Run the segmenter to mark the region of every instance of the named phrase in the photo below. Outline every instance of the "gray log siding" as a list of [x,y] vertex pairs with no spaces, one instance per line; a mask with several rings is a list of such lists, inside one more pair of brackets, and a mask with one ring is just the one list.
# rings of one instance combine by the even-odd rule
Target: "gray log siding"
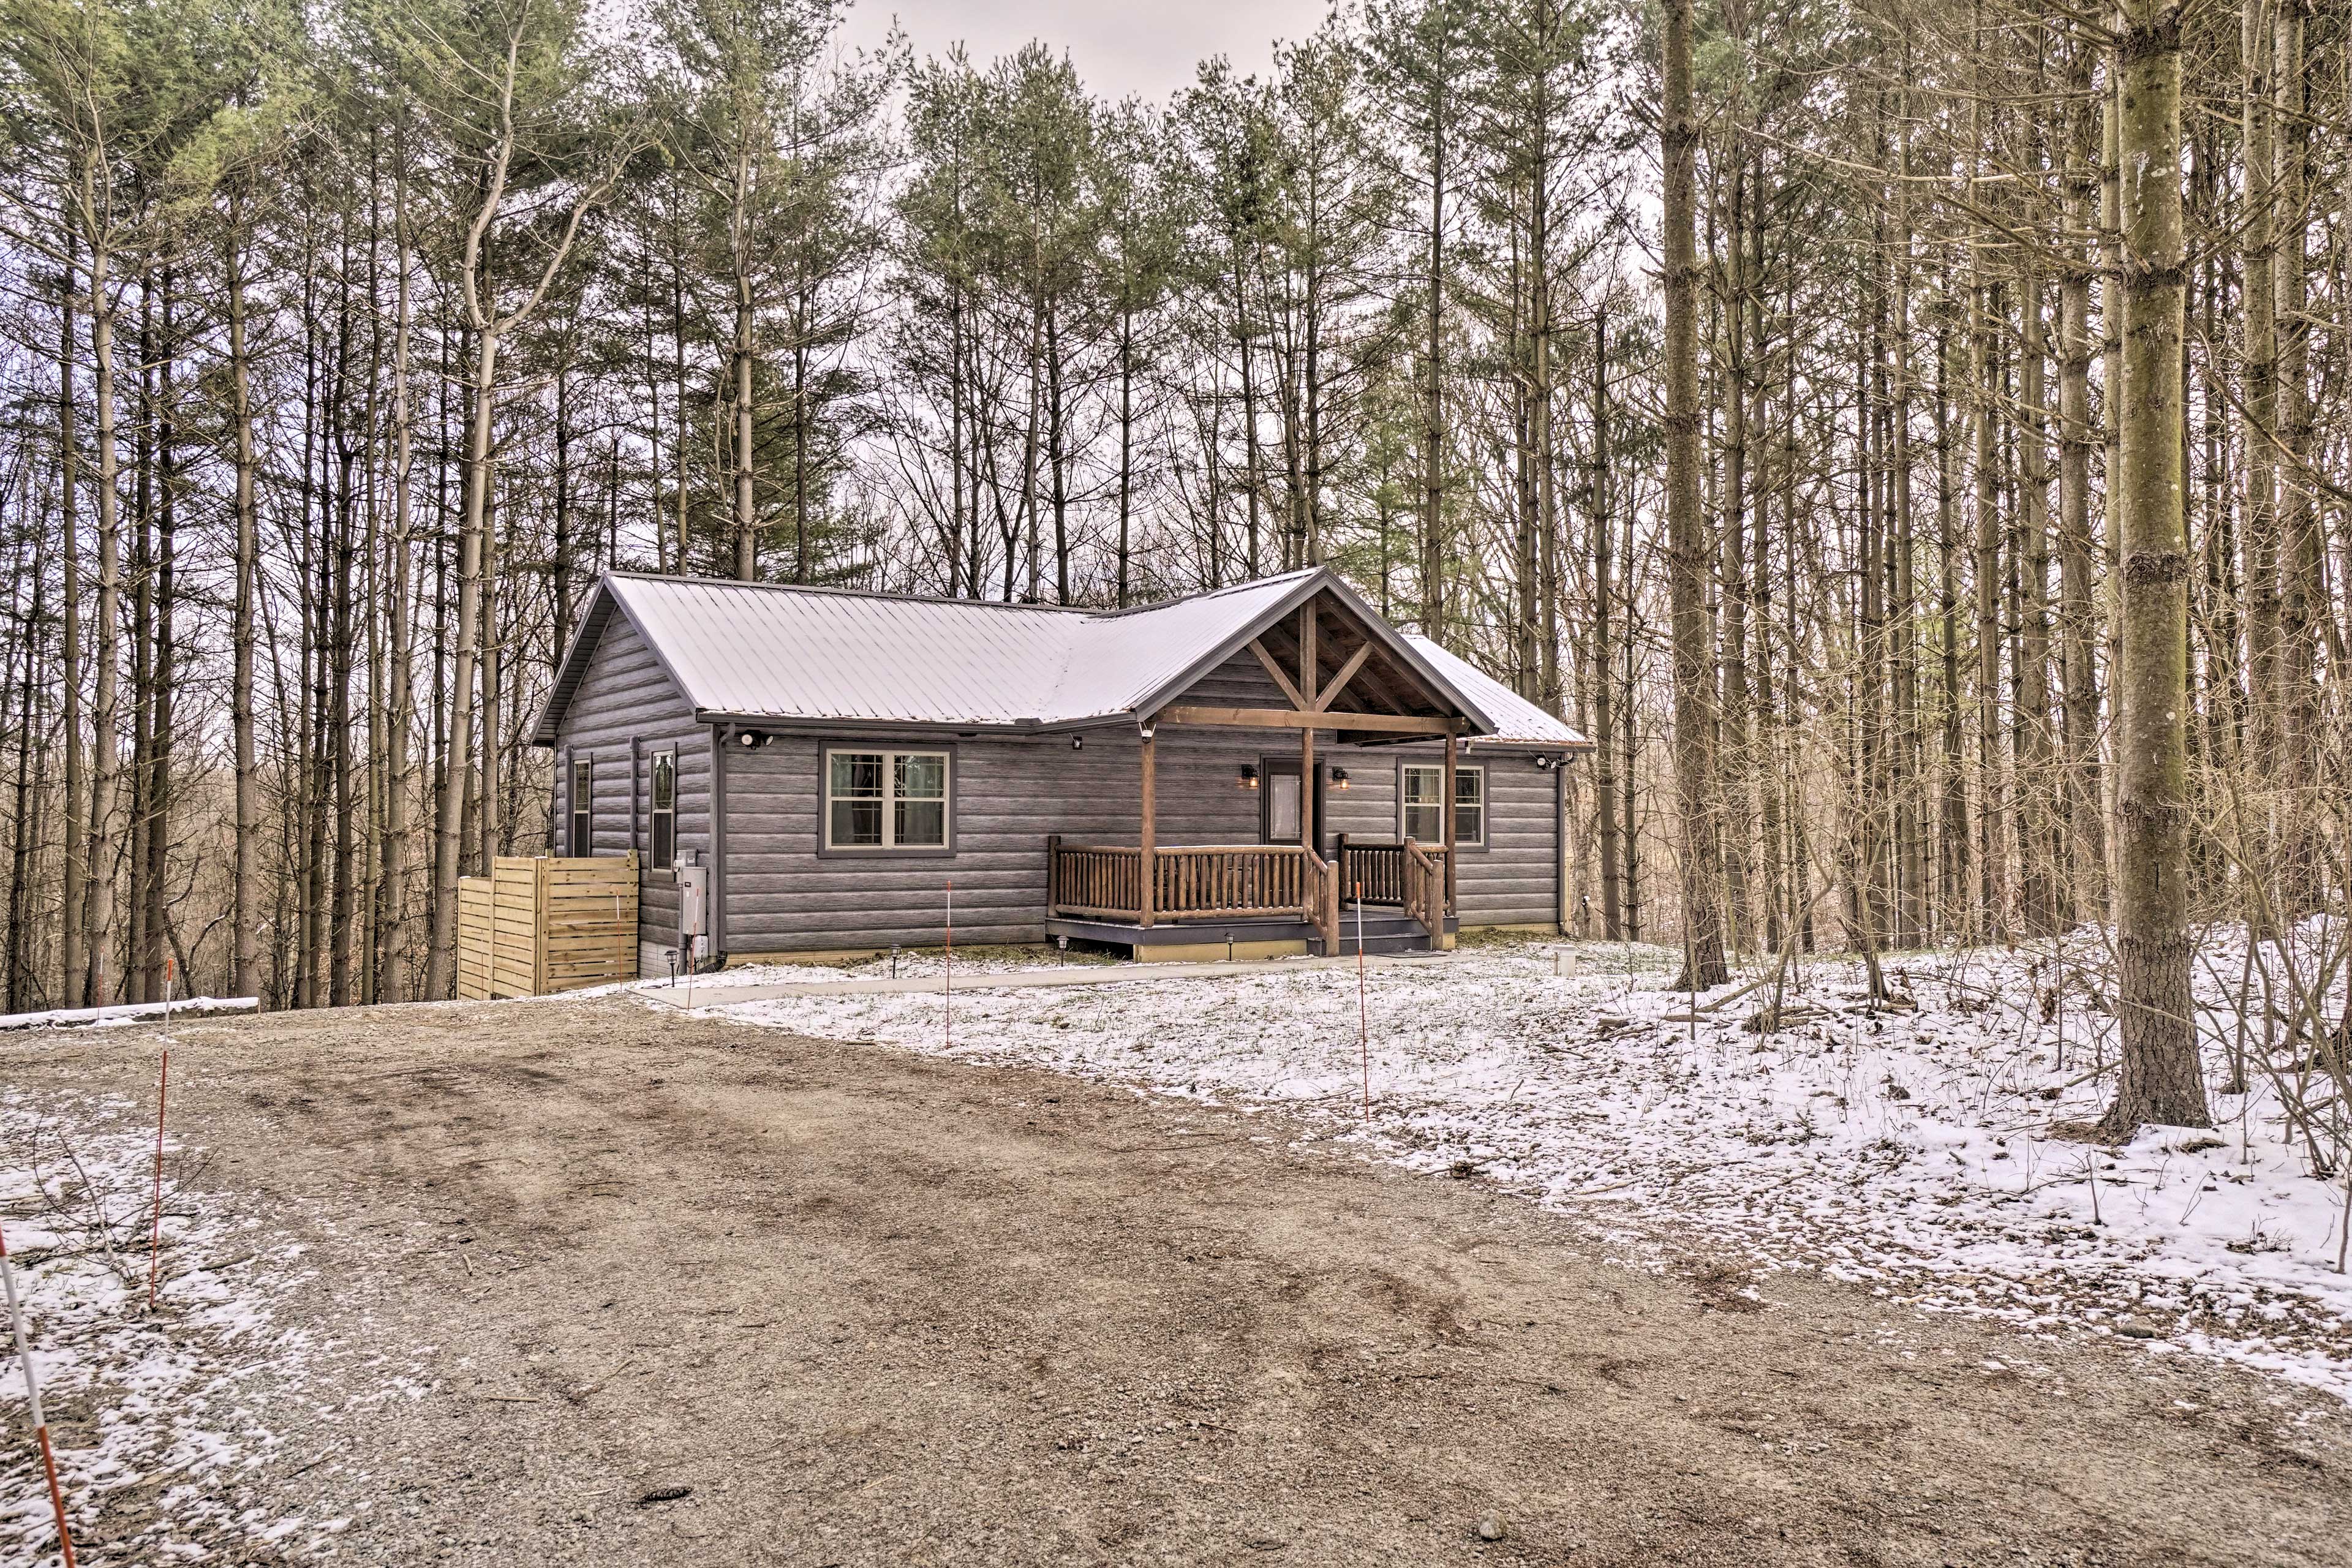
[[[716,879],[725,951],[736,957],[889,946],[936,946],[942,941],[946,882],[953,879],[958,942],[1037,942],[1045,939],[1045,837],[1133,845],[1139,835],[1138,735],[1124,728],[1086,733],[1080,749],[1068,737],[911,732],[903,737],[778,735],[760,750],[729,750],[725,762],[726,865]],[[677,848],[709,850],[711,740],[624,616],[609,620],[558,733],[557,757],[587,756],[596,763],[593,840],[599,855],[648,848],[650,753],[674,745],[677,761]],[[821,854],[822,755],[826,746],[939,747],[951,752],[952,855]],[[1475,751],[1465,759],[1488,770],[1489,846],[1465,853],[1458,883],[1463,924],[1549,922],[1556,915],[1553,777],[1528,757]],[[1166,846],[1257,841],[1262,793],[1241,786],[1240,768],[1297,754],[1295,733],[1253,729],[1167,726],[1158,735],[1158,841]],[[1397,763],[1442,756],[1433,743],[1339,748],[1318,741],[1318,762],[1349,770],[1349,790],[1326,790],[1327,831],[1385,841],[1398,836]],[[1181,700],[1203,705],[1283,708],[1288,703],[1246,650],[1202,679]],[[647,871],[641,898],[640,941],[658,949],[674,945],[677,914],[674,878]],[[569,768],[558,768],[556,808],[568,810]]]
[[[677,758],[677,842],[678,850],[709,850],[709,736],[626,618],[616,613],[608,619],[558,731],[555,788],[559,848],[567,849],[572,761],[577,757],[593,762],[592,826],[593,854],[624,855],[634,847],[644,856],[650,848],[650,757],[657,750],[675,748]],[[639,943],[664,949],[676,945],[678,915],[675,875],[646,870],[640,879]]]
[[[1080,750],[1066,736],[1012,738],[938,733],[879,740],[782,735],[759,751],[731,752],[728,763],[727,928],[730,953],[748,954],[943,942],[946,882],[953,879],[957,942],[1034,942],[1045,939],[1046,837],[1056,833],[1072,841],[1134,844],[1139,832],[1138,737],[1129,731],[1088,733]],[[953,752],[950,792],[955,854],[820,853],[822,753],[827,746],[936,747]],[[1163,730],[1158,749],[1159,840],[1163,844],[1255,842],[1259,796],[1239,784],[1239,767],[1260,754],[1256,731]]]
[[[1480,750],[1474,744],[1465,749],[1459,765],[1485,770],[1488,820],[1485,846],[1463,846],[1457,879],[1457,916],[1463,926],[1556,923],[1558,912],[1555,774],[1523,753]],[[1352,748],[1332,753],[1332,765],[1348,769],[1350,787],[1346,792],[1326,788],[1330,831],[1372,840],[1395,841],[1402,832],[1399,805],[1400,767],[1403,762],[1443,763],[1443,744],[1418,742],[1391,747]]]
[[[1464,848],[1457,875],[1457,910],[1463,925],[1555,923],[1559,913],[1555,775],[1524,754],[1481,751],[1473,746],[1462,762],[1485,768],[1487,814],[1486,840],[1484,848]],[[1430,751],[1433,757],[1442,761],[1442,748]]]

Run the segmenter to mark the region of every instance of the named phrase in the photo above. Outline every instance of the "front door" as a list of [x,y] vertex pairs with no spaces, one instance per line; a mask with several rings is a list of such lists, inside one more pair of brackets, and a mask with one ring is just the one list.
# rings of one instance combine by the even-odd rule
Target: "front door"
[[[1301,773],[1298,757],[1295,755],[1285,758],[1262,758],[1259,769],[1263,782],[1261,806],[1261,842],[1267,844],[1297,844],[1301,842]],[[1318,853],[1322,853],[1325,794],[1324,767],[1318,762],[1315,784],[1314,814],[1317,826]]]

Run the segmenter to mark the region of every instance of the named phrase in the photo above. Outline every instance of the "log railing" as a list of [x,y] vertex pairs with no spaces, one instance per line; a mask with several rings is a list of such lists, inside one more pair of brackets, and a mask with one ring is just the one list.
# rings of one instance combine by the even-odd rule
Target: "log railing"
[[1066,844],[1056,836],[1048,837],[1049,909],[1056,915],[1134,921],[1140,917],[1141,851],[1139,847]]
[[[1339,868],[1299,845],[1158,846],[1150,854],[1150,914],[1153,921],[1208,921],[1244,916],[1289,916],[1313,922],[1336,942]],[[1048,838],[1049,908],[1054,916],[1139,921],[1142,918],[1144,852],[1138,847],[1064,843],[1056,835]]]
[[1306,915],[1319,897],[1303,850],[1297,846],[1187,846],[1157,847],[1154,853],[1154,917],[1176,921],[1249,914],[1288,913]]
[[1301,846],[1300,852],[1309,878],[1309,901],[1304,916],[1318,930],[1327,955],[1339,953],[1341,898],[1339,861],[1325,862],[1311,847]]
[[1444,847],[1428,847],[1408,838],[1403,845],[1402,900],[1407,915],[1418,921],[1433,939],[1443,935],[1446,904]]
[[[1403,842],[1363,841],[1343,835],[1339,837],[1337,859],[1342,891],[1349,900],[1360,897],[1366,903],[1403,905],[1407,902],[1409,870],[1408,845]],[[1418,845],[1421,855],[1436,865],[1442,876],[1445,852],[1443,845]]]

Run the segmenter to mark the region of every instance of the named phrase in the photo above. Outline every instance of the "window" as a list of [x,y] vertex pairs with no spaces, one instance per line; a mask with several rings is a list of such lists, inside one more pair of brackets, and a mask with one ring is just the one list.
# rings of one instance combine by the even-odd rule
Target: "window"
[[1264,838],[1269,844],[1295,844],[1301,841],[1301,778],[1297,773],[1268,772],[1263,798],[1265,814]]
[[674,750],[655,751],[650,756],[650,868],[661,870],[673,868],[675,858],[675,820],[676,754]]
[[593,763],[588,759],[575,759],[572,765],[572,783],[570,805],[570,833],[569,854],[574,857],[584,857],[593,854]]
[[840,751],[826,752],[826,848],[840,850],[943,849],[949,845],[950,757],[945,752]]
[[[1444,825],[1442,808],[1444,770],[1442,764],[1405,763],[1402,771],[1402,836],[1427,844],[1442,844],[1444,839]],[[1455,773],[1455,823],[1457,846],[1476,846],[1484,844],[1484,769],[1476,766],[1457,766]]]

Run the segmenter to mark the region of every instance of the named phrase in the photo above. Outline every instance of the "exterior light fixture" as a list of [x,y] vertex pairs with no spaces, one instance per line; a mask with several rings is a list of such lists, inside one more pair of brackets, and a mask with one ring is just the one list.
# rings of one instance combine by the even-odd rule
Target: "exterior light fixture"
[[744,730],[737,732],[736,742],[740,748],[748,751],[761,749],[768,743],[770,737],[764,732],[753,730]]
[[1239,787],[1254,791],[1259,787],[1258,771],[1254,764],[1244,763],[1240,766],[1237,781]]
[[1074,752],[1082,751],[1084,746],[1084,736],[1076,734],[1072,739],[1072,748]]
[[1347,770],[1343,768],[1334,768],[1329,776],[1330,786],[1337,790],[1345,791],[1350,788],[1350,780]]

